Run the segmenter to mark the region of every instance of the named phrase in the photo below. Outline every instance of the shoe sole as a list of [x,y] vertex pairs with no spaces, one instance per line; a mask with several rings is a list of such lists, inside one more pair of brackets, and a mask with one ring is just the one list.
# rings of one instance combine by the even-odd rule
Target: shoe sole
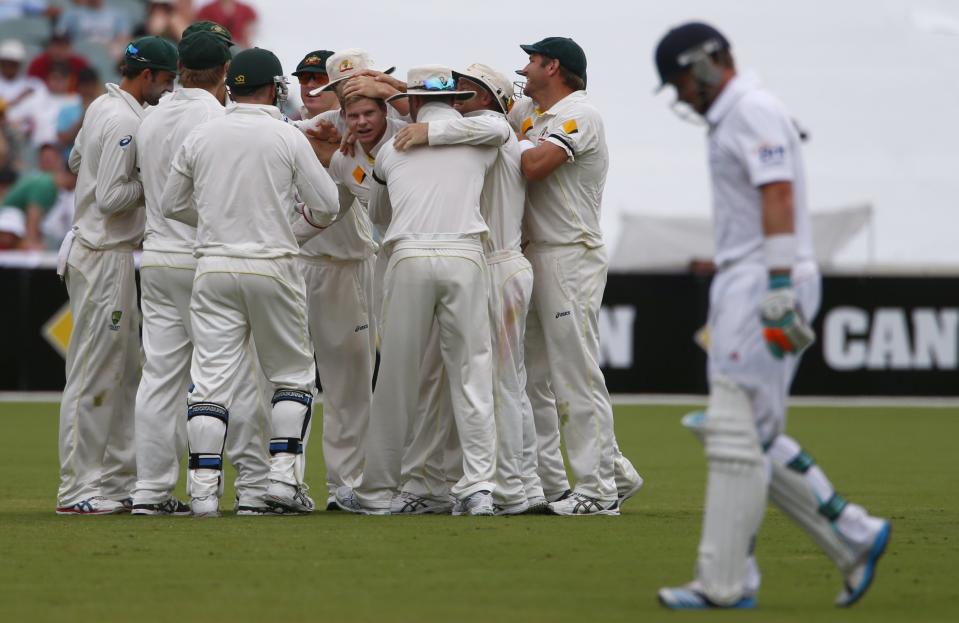
[[870,551],[867,561],[866,571],[863,580],[846,601],[836,605],[840,607],[849,607],[853,605],[863,597],[870,587],[875,577],[876,569],[879,561],[885,552],[891,538],[891,523],[886,521]]
[[55,512],[57,516],[96,516],[120,514],[128,511],[123,510],[105,511],[99,511],[89,512],[66,510],[57,509]]
[[754,597],[744,597],[734,604],[727,606],[718,606],[706,601],[696,604],[673,604],[666,601],[661,593],[657,593],[657,599],[660,605],[667,609],[676,611],[685,610],[736,610],[755,609],[758,600]]
[[312,512],[313,508],[309,508],[301,505],[292,503],[273,495],[267,494],[265,497],[264,501],[268,507],[275,508],[282,508],[285,514],[306,514]]

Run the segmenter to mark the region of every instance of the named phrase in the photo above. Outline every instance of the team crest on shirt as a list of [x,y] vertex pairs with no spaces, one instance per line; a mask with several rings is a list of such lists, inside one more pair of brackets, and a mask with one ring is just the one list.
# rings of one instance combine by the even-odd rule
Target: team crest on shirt
[[570,119],[562,124],[562,128],[566,134],[572,134],[578,132],[578,127],[575,119]]
[[110,321],[111,323],[108,328],[113,331],[118,331],[120,322],[122,317],[122,311],[116,310],[111,313]]
[[773,145],[763,144],[758,147],[758,154],[760,163],[764,165],[776,165],[781,164],[785,159],[785,147],[781,145]]
[[126,135],[120,139],[119,144],[120,147],[123,148],[127,147],[133,140],[133,136],[131,135]]
[[366,178],[366,174],[364,170],[358,165],[353,171],[352,175],[357,184],[362,184]]

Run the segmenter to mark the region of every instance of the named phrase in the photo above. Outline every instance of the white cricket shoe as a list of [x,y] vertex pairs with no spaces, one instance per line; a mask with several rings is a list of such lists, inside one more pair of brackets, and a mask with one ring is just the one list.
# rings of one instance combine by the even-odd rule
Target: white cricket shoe
[[192,512],[189,505],[172,496],[165,501],[158,503],[138,503],[132,505],[131,514],[137,516],[189,516]]
[[660,604],[669,609],[676,610],[728,609],[750,609],[755,608],[757,602],[755,596],[747,595],[728,605],[720,605],[713,602],[700,590],[697,581],[684,586],[663,588],[658,591],[657,596]]
[[274,480],[270,480],[265,499],[266,506],[276,509],[281,509],[283,513],[308,513],[313,511],[315,507],[314,501],[307,494],[308,487],[304,484],[294,485]]
[[391,514],[389,509],[379,509],[364,507],[360,502],[356,495],[355,491],[352,487],[342,486],[337,489],[335,493],[335,501],[338,507],[342,510],[357,514],[366,515],[380,515],[385,516]]
[[452,508],[452,515],[457,516],[467,515],[472,516],[490,516],[494,515],[494,507],[491,492],[485,490],[474,493],[462,499],[457,499]]
[[617,493],[618,497],[618,508],[621,509],[623,504],[641,490],[644,484],[644,480],[640,474],[632,467],[630,477],[630,482],[629,486],[622,489],[618,489]]
[[571,489],[567,489],[557,493],[544,493],[545,497],[548,503],[551,503],[564,500],[574,493]]
[[447,500],[440,500],[434,499],[404,491],[400,491],[392,497],[390,508],[390,513],[396,515],[404,514],[411,515],[434,514],[449,514],[453,505]]
[[840,607],[849,607],[856,603],[868,590],[875,576],[875,571],[879,560],[886,550],[891,534],[891,523],[884,520],[880,529],[873,543],[860,559],[850,573],[846,575],[843,588],[835,599],[835,604]]
[[195,497],[191,499],[192,516],[201,518],[212,517],[220,517],[219,506],[219,498],[214,494],[201,497]]
[[525,514],[530,510],[530,505],[528,500],[523,500],[522,502],[511,505],[504,505],[494,504],[494,515],[499,516],[507,516]]
[[102,496],[94,496],[68,506],[57,507],[56,514],[61,515],[92,516],[124,513],[128,510],[121,501],[111,500]]
[[548,508],[548,512],[556,515],[569,516],[584,516],[591,515],[618,516],[620,513],[617,500],[605,503],[599,500],[579,493],[574,492],[567,497],[561,500],[549,504]]

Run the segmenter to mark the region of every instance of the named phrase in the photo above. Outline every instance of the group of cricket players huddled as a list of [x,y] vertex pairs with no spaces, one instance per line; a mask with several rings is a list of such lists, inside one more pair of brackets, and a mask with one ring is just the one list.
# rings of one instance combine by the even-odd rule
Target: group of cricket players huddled
[[[61,247],[58,270],[68,289],[73,320],[60,418],[59,515],[220,515],[225,456],[236,469],[234,512],[240,516],[303,515],[315,510],[304,477],[318,375],[323,387],[322,442],[327,484],[326,510],[367,515],[616,515],[644,481],[617,446],[610,399],[599,364],[598,318],[608,266],[598,219],[609,160],[602,117],[587,95],[587,55],[571,38],[551,37],[522,47],[522,97],[506,75],[480,62],[461,69],[432,65],[411,68],[405,82],[378,68],[364,49],[309,51],[295,69],[304,105],[296,122],[280,113],[289,87],[275,54],[259,47],[236,52],[229,31],[210,21],[189,26],[178,46],[156,36],[134,40],[125,50],[121,80],[88,108],[69,163],[78,176],[74,227]],[[718,254],[710,306],[709,407],[683,421],[705,444],[709,468],[705,516],[695,581],[659,591],[659,601],[670,608],[753,607],[760,577],[752,549],[768,496],[810,535],[841,570],[846,581],[836,603],[850,606],[866,591],[889,538],[889,524],[839,496],[814,460],[784,430],[786,396],[802,350],[815,339],[809,324],[819,303],[819,277],[812,254],[798,134],[782,105],[753,81],[737,74],[729,42],[713,27],[692,21],[667,32],[654,55],[662,83],[709,125]],[[173,497],[183,456],[187,461],[189,505]],[[139,308],[133,253],[142,243]],[[575,485],[571,487],[560,446],[561,431]]]

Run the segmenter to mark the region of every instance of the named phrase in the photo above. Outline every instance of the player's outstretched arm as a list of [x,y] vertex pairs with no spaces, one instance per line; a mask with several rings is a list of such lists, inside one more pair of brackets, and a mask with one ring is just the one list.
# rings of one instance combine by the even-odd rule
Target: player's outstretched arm
[[403,151],[415,146],[427,144],[431,146],[454,145],[500,146],[506,142],[511,136],[510,126],[504,117],[488,115],[468,117],[423,123],[412,123],[399,130],[394,138],[394,148]]

